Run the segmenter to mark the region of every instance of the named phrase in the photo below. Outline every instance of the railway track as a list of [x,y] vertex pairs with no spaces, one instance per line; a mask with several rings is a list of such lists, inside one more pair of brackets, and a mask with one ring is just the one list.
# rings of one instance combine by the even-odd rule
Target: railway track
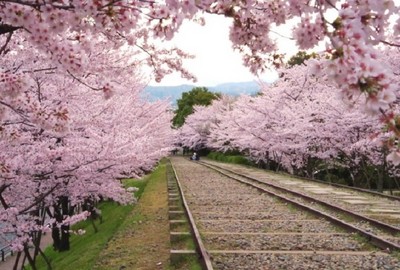
[[[215,163],[190,161],[183,158],[173,157],[171,161],[183,194],[187,212],[191,218],[201,247],[201,251],[208,263],[205,269],[333,269],[400,269],[400,259],[388,253],[399,248],[393,239],[397,239],[396,233],[385,229],[373,227],[353,217],[347,217],[343,214],[333,215],[336,210],[329,210],[327,206],[318,205],[315,198],[311,200],[263,183],[262,174],[256,170],[257,176],[252,172],[234,171],[235,166],[223,168]],[[392,223],[390,227],[397,228]]]
[[235,166],[208,161],[201,163],[204,165],[228,176],[236,177],[239,181],[243,181],[256,186],[267,187],[278,192],[281,195],[323,212],[334,216],[364,231],[364,235],[369,238],[373,235],[377,235],[391,244],[382,243],[382,248],[387,248],[394,251],[400,251],[400,198],[377,193],[373,193],[359,189],[348,188],[343,186],[334,186],[324,183],[316,183],[316,182],[278,174],[240,166]]

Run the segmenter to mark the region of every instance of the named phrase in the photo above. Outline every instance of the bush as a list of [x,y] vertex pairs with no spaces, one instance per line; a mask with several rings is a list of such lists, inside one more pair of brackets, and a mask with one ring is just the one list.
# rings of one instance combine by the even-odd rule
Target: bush
[[212,152],[210,152],[207,156],[208,158],[219,161],[229,163],[247,165],[254,165],[251,161],[246,158],[245,156],[237,154],[233,155],[229,155],[228,153]]

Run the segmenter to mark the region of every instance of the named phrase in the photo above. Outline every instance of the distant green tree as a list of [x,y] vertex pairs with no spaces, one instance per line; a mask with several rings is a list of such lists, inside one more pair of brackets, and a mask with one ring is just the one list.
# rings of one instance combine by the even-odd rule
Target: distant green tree
[[287,63],[289,67],[292,67],[296,65],[300,65],[304,63],[307,60],[313,58],[317,58],[318,56],[318,54],[314,53],[315,52],[308,54],[307,52],[303,51],[299,51],[298,53],[290,58]]
[[175,115],[172,122],[175,127],[181,127],[184,123],[187,116],[193,113],[193,105],[203,105],[207,106],[211,104],[213,100],[220,98],[221,94],[217,93],[210,92],[206,87],[194,87],[191,91],[182,93],[182,97],[176,101],[178,107],[175,111]]

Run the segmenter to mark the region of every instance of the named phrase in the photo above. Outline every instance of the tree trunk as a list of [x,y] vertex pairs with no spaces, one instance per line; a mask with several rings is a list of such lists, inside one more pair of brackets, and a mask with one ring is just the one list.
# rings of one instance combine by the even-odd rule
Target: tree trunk
[[17,270],[18,268],[19,261],[21,257],[22,253],[20,252],[17,253],[17,254],[13,268],[13,270]]
[[60,239],[60,229],[58,228],[56,223],[54,223],[52,229],[53,248],[58,251],[59,249],[61,240]]
[[61,228],[61,239],[59,249],[59,251],[66,251],[70,249],[70,240],[69,242],[70,236],[69,230],[70,226],[68,225],[62,225]]
[[377,192],[383,193],[383,183],[384,181],[383,172],[381,172],[378,168],[378,175],[377,188]]
[[[37,270],[37,268],[34,261],[29,252],[29,250],[27,246],[25,244],[24,250],[25,258],[27,258],[30,266],[31,266],[32,270]],[[24,264],[21,266],[24,267]]]
[[[59,251],[66,251],[70,249],[70,245],[69,241],[70,235],[69,230],[70,226],[68,225],[61,225],[61,239],[59,249],[60,247]],[[60,198],[61,202],[62,214],[70,216],[74,213],[70,213],[71,210],[72,212],[74,211],[69,209],[69,202],[68,197],[64,196]]]
[[59,224],[63,222],[63,216],[70,216],[73,214],[74,208],[69,206],[69,200],[67,196],[63,196],[59,198],[59,204],[54,206],[54,216],[58,224],[53,224],[52,233],[53,241],[54,241],[53,245],[54,249],[60,251],[60,252],[70,250],[70,245],[69,241],[70,235],[69,230],[70,226],[65,224],[61,225]]
[[47,270],[52,270],[52,268],[51,264],[49,260],[42,250],[41,250],[39,246],[39,253],[41,254],[47,265]]

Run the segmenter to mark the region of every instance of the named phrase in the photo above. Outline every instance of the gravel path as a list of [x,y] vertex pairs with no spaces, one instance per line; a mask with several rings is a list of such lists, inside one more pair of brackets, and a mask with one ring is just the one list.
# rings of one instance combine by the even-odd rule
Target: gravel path
[[400,269],[400,263],[398,259],[375,249],[356,235],[344,232],[327,221],[300,210],[290,205],[262,193],[254,188],[249,187],[204,167],[196,162],[177,157],[172,157],[171,161],[176,170],[191,211],[202,236],[204,243],[212,258],[214,269],[265,269]]

